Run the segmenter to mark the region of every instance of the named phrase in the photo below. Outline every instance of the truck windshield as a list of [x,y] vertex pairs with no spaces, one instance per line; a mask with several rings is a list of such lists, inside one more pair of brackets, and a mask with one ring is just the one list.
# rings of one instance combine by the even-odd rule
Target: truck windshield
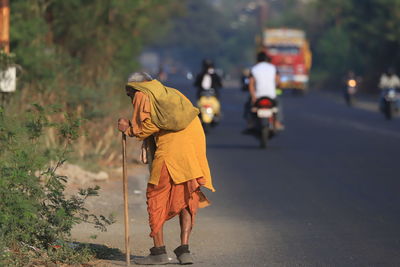
[[295,55],[293,54],[298,54],[300,49],[298,48],[300,47],[292,46],[268,46],[268,50],[269,54],[290,54]]

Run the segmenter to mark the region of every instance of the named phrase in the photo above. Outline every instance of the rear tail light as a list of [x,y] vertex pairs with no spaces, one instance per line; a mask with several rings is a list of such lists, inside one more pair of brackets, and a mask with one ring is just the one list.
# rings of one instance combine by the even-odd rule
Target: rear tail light
[[268,99],[263,99],[259,101],[258,104],[260,107],[272,107],[273,105],[272,101]]
[[202,105],[201,109],[206,113],[210,114],[214,112],[213,111],[212,105],[206,104],[204,105]]

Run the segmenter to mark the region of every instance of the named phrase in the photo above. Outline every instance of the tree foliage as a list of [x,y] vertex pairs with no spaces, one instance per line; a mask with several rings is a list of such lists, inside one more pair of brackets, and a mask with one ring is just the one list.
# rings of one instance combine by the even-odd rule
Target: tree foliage
[[254,37],[257,30],[253,19],[247,23],[232,27],[238,20],[238,14],[243,3],[228,1],[223,1],[220,7],[216,7],[211,4],[212,1],[202,0],[203,1],[187,0],[185,6],[184,13],[180,16],[174,17],[172,21],[173,25],[167,35],[163,38],[163,42],[159,43],[154,46],[157,51],[162,51],[163,56],[171,56],[183,63],[191,69],[198,69],[202,60],[206,58],[214,60],[218,66],[230,70],[237,68],[239,66],[243,67],[253,61]]
[[[121,98],[123,87],[127,74],[139,68],[137,57],[144,45],[151,42],[169,27],[170,17],[183,5],[177,0],[72,0],[68,1],[58,0],[11,0],[11,50],[16,56],[15,61],[21,68],[21,74],[18,80],[18,93],[14,98],[14,102],[6,108],[10,112],[16,112],[34,102],[45,105],[58,103],[63,111],[78,113],[87,122],[84,126],[87,132],[79,143],[79,155],[86,156],[96,150],[105,151],[103,156],[111,158],[112,154],[109,136],[102,141],[103,136],[95,129],[104,128],[109,131],[109,122],[110,114],[115,113],[121,109]],[[61,113],[51,115],[48,119],[61,116]],[[97,147],[100,143],[104,147]]]
[[286,3],[285,10],[280,6],[275,6],[280,13],[276,15],[274,24],[279,26],[300,27],[306,29],[311,42],[314,53],[314,73],[323,74],[322,77],[327,81],[332,82],[349,70],[354,70],[359,74],[364,76],[366,81],[364,85],[372,89],[376,86],[379,75],[390,67],[395,67],[400,71],[400,56],[399,52],[400,44],[400,30],[398,26],[400,22],[400,2],[396,0],[366,0],[362,1],[352,0],[314,0],[303,3],[287,0],[280,2]]

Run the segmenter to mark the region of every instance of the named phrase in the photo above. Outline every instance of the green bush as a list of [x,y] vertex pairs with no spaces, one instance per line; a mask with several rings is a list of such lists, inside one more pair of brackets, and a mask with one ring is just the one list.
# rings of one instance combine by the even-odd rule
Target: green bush
[[[82,222],[92,223],[97,228],[104,231],[108,225],[114,222],[112,218],[90,214],[84,206],[86,198],[98,195],[99,187],[81,189],[77,195],[67,198],[64,193],[68,177],[56,175],[56,170],[64,163],[73,141],[79,137],[80,120],[67,114],[58,122],[49,122],[48,117],[59,110],[54,107],[45,108],[34,104],[33,107],[21,116],[17,117],[8,115],[0,107],[0,241],[0,265],[2,260],[3,264],[24,266],[28,260],[45,255],[49,260],[67,262],[73,262],[88,259],[87,249],[75,249],[67,245],[69,241],[70,233],[73,226]],[[44,136],[47,128],[55,128],[58,133],[58,147],[49,147],[44,145]]]

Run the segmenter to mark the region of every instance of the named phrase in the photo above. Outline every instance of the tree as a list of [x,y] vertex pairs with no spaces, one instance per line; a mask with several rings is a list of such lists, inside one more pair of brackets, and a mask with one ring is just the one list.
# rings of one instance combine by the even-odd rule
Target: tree
[[[86,120],[87,137],[83,136],[79,144],[79,154],[84,156],[99,150],[104,151],[111,147],[110,138],[104,139],[104,135],[99,135],[97,129],[110,127],[104,125],[111,113],[117,112],[121,107],[121,85],[128,74],[139,67],[137,57],[144,45],[149,43],[162,32],[168,29],[170,18],[182,5],[179,0],[74,0],[68,1],[54,0],[11,1],[11,47],[16,56],[16,63],[21,66],[22,74],[19,79],[19,93],[7,110],[16,112],[34,102],[44,105],[58,103],[68,112],[76,112]],[[102,155],[109,158],[113,152],[109,151]],[[55,114],[50,117],[60,116],[60,114]],[[99,148],[99,143],[104,146]]]
[[[397,26],[400,22],[400,2],[395,0],[367,0],[363,1],[351,0],[315,0],[304,3],[297,2],[297,5],[287,6],[274,22],[282,26],[293,25],[294,20],[307,31],[314,53],[314,73],[322,74],[317,76],[324,79],[328,84],[332,84],[348,70],[352,69],[366,77],[364,87],[375,90],[379,75],[390,66],[400,68],[400,56],[398,52],[400,47],[400,31]],[[289,3],[288,0],[282,2]]]

